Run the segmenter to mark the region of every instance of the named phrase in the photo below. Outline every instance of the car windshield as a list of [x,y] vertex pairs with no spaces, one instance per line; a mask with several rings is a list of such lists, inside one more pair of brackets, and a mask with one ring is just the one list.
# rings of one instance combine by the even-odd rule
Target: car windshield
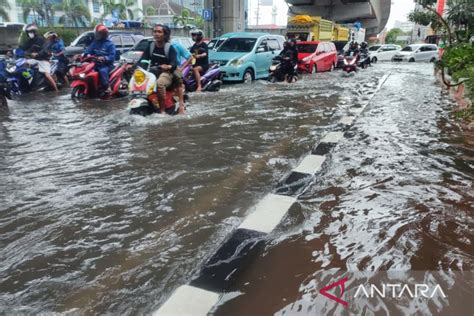
[[131,50],[134,51],[140,51],[142,52],[149,47],[149,42],[150,44],[151,40],[145,39],[143,40],[142,40]]
[[404,47],[401,51],[405,51],[409,52],[413,51],[413,47],[409,46]]
[[[230,38],[226,40],[218,47],[218,52],[251,52],[256,42],[256,38]],[[216,44],[219,45],[219,43]]]
[[297,48],[299,53],[314,53],[316,50],[318,46],[318,44],[300,44],[296,46],[298,47]]
[[376,51],[382,46],[373,46],[369,48],[369,51]]
[[347,43],[347,41],[334,41],[333,43],[335,44],[336,48],[337,51],[339,52],[343,50]]
[[71,44],[71,46],[87,46],[91,44],[94,38],[94,34],[92,33],[86,33],[76,38]]

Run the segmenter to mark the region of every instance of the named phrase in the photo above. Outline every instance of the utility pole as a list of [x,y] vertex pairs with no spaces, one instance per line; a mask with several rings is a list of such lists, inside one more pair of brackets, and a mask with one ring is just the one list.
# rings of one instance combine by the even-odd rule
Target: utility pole
[[257,27],[259,25],[260,11],[260,4],[261,4],[260,0],[257,0],[256,18],[256,23]]

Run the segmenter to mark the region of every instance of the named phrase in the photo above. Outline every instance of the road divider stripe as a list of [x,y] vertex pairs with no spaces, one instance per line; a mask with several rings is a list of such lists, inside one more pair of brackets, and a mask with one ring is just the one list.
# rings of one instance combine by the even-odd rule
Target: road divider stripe
[[255,211],[249,214],[239,227],[241,229],[252,230],[269,234],[280,222],[294,202],[296,202],[296,198],[294,197],[272,194],[268,194],[255,206]]
[[169,299],[156,311],[153,314],[153,316],[173,316],[177,315],[182,316],[204,316],[208,314],[212,307],[216,305],[219,299],[220,295],[212,292],[201,289],[188,285],[184,285],[176,289]]
[[318,172],[321,168],[326,158],[325,156],[319,155],[307,155],[301,162],[293,171],[294,172],[310,174],[314,174]]
[[321,141],[321,143],[337,143],[344,137],[344,133],[340,132],[331,132],[327,134],[326,135]]

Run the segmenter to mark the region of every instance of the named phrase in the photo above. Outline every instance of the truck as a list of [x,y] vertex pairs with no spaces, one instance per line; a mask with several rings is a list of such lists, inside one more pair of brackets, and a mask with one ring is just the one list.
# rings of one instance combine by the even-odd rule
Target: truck
[[318,40],[323,41],[348,40],[350,31],[346,26],[339,25],[332,21],[324,19],[319,16],[297,15],[288,17],[287,30],[287,37],[303,41],[316,41]]

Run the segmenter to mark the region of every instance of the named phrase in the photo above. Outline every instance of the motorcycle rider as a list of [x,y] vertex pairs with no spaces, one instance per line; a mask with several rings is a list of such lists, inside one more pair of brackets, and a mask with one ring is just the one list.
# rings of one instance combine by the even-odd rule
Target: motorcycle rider
[[43,35],[47,41],[47,50],[49,54],[51,54],[52,58],[57,61],[58,67],[56,73],[64,80],[65,84],[70,85],[67,76],[67,71],[69,60],[64,56],[65,48],[63,40],[59,37],[57,33],[52,31],[49,31]]
[[365,60],[365,63],[368,65],[366,66],[370,66],[371,62],[369,56],[368,45],[365,41],[361,43],[360,48],[360,54],[364,56]]
[[348,56],[352,54],[354,57],[357,54],[359,54],[359,46],[357,42],[353,41],[350,44],[348,51],[346,53]]
[[97,24],[94,30],[94,34],[95,38],[91,44],[87,47],[84,53],[85,56],[94,56],[98,59],[95,68],[95,69],[99,74],[99,79],[100,83],[99,90],[99,94],[103,96],[104,95],[110,92],[109,89],[109,74],[113,67],[113,63],[115,59],[116,54],[116,50],[115,46],[112,41],[108,39],[108,34],[109,30],[106,26],[102,24]]
[[18,47],[25,52],[25,55],[29,55],[33,58],[27,60],[28,64],[33,65],[38,65],[39,72],[43,74],[46,78],[54,90],[58,92],[58,88],[54,79],[50,74],[51,66],[49,59],[48,53],[46,47],[44,38],[38,34],[38,27],[33,23],[25,26],[24,31],[27,36],[27,40]]
[[[153,34],[154,40],[147,49],[145,49],[138,63],[139,63],[143,60],[150,60],[150,71],[156,75],[157,79],[157,87],[158,105],[155,104],[155,108],[161,113],[165,112],[165,103],[166,89],[172,86],[174,82],[176,85],[176,79],[173,75],[177,67],[177,53],[173,46],[169,43],[171,32],[168,26],[160,24],[156,24],[153,29]],[[180,104],[179,112],[184,113],[184,104]]]
[[179,113],[184,115],[184,95],[185,87],[183,81],[183,77],[182,72],[184,68],[191,64],[193,58],[190,52],[179,42],[174,42],[171,44],[176,51],[177,55],[177,63],[178,67],[174,73],[174,76],[179,86],[178,90],[179,104]]
[[284,42],[284,49],[280,52],[279,57],[281,57],[284,62],[282,66],[282,71],[284,75],[285,73],[285,78],[289,78],[287,77],[290,76],[294,75],[294,68],[298,61],[298,51],[296,47],[296,40],[292,38]]
[[201,81],[201,76],[208,71],[209,67],[209,56],[208,47],[204,40],[204,34],[202,30],[198,29],[193,29],[191,33],[192,38],[195,43],[191,49],[192,54],[195,59],[195,63],[193,65],[193,71],[197,86],[196,92],[200,92],[202,90]]

